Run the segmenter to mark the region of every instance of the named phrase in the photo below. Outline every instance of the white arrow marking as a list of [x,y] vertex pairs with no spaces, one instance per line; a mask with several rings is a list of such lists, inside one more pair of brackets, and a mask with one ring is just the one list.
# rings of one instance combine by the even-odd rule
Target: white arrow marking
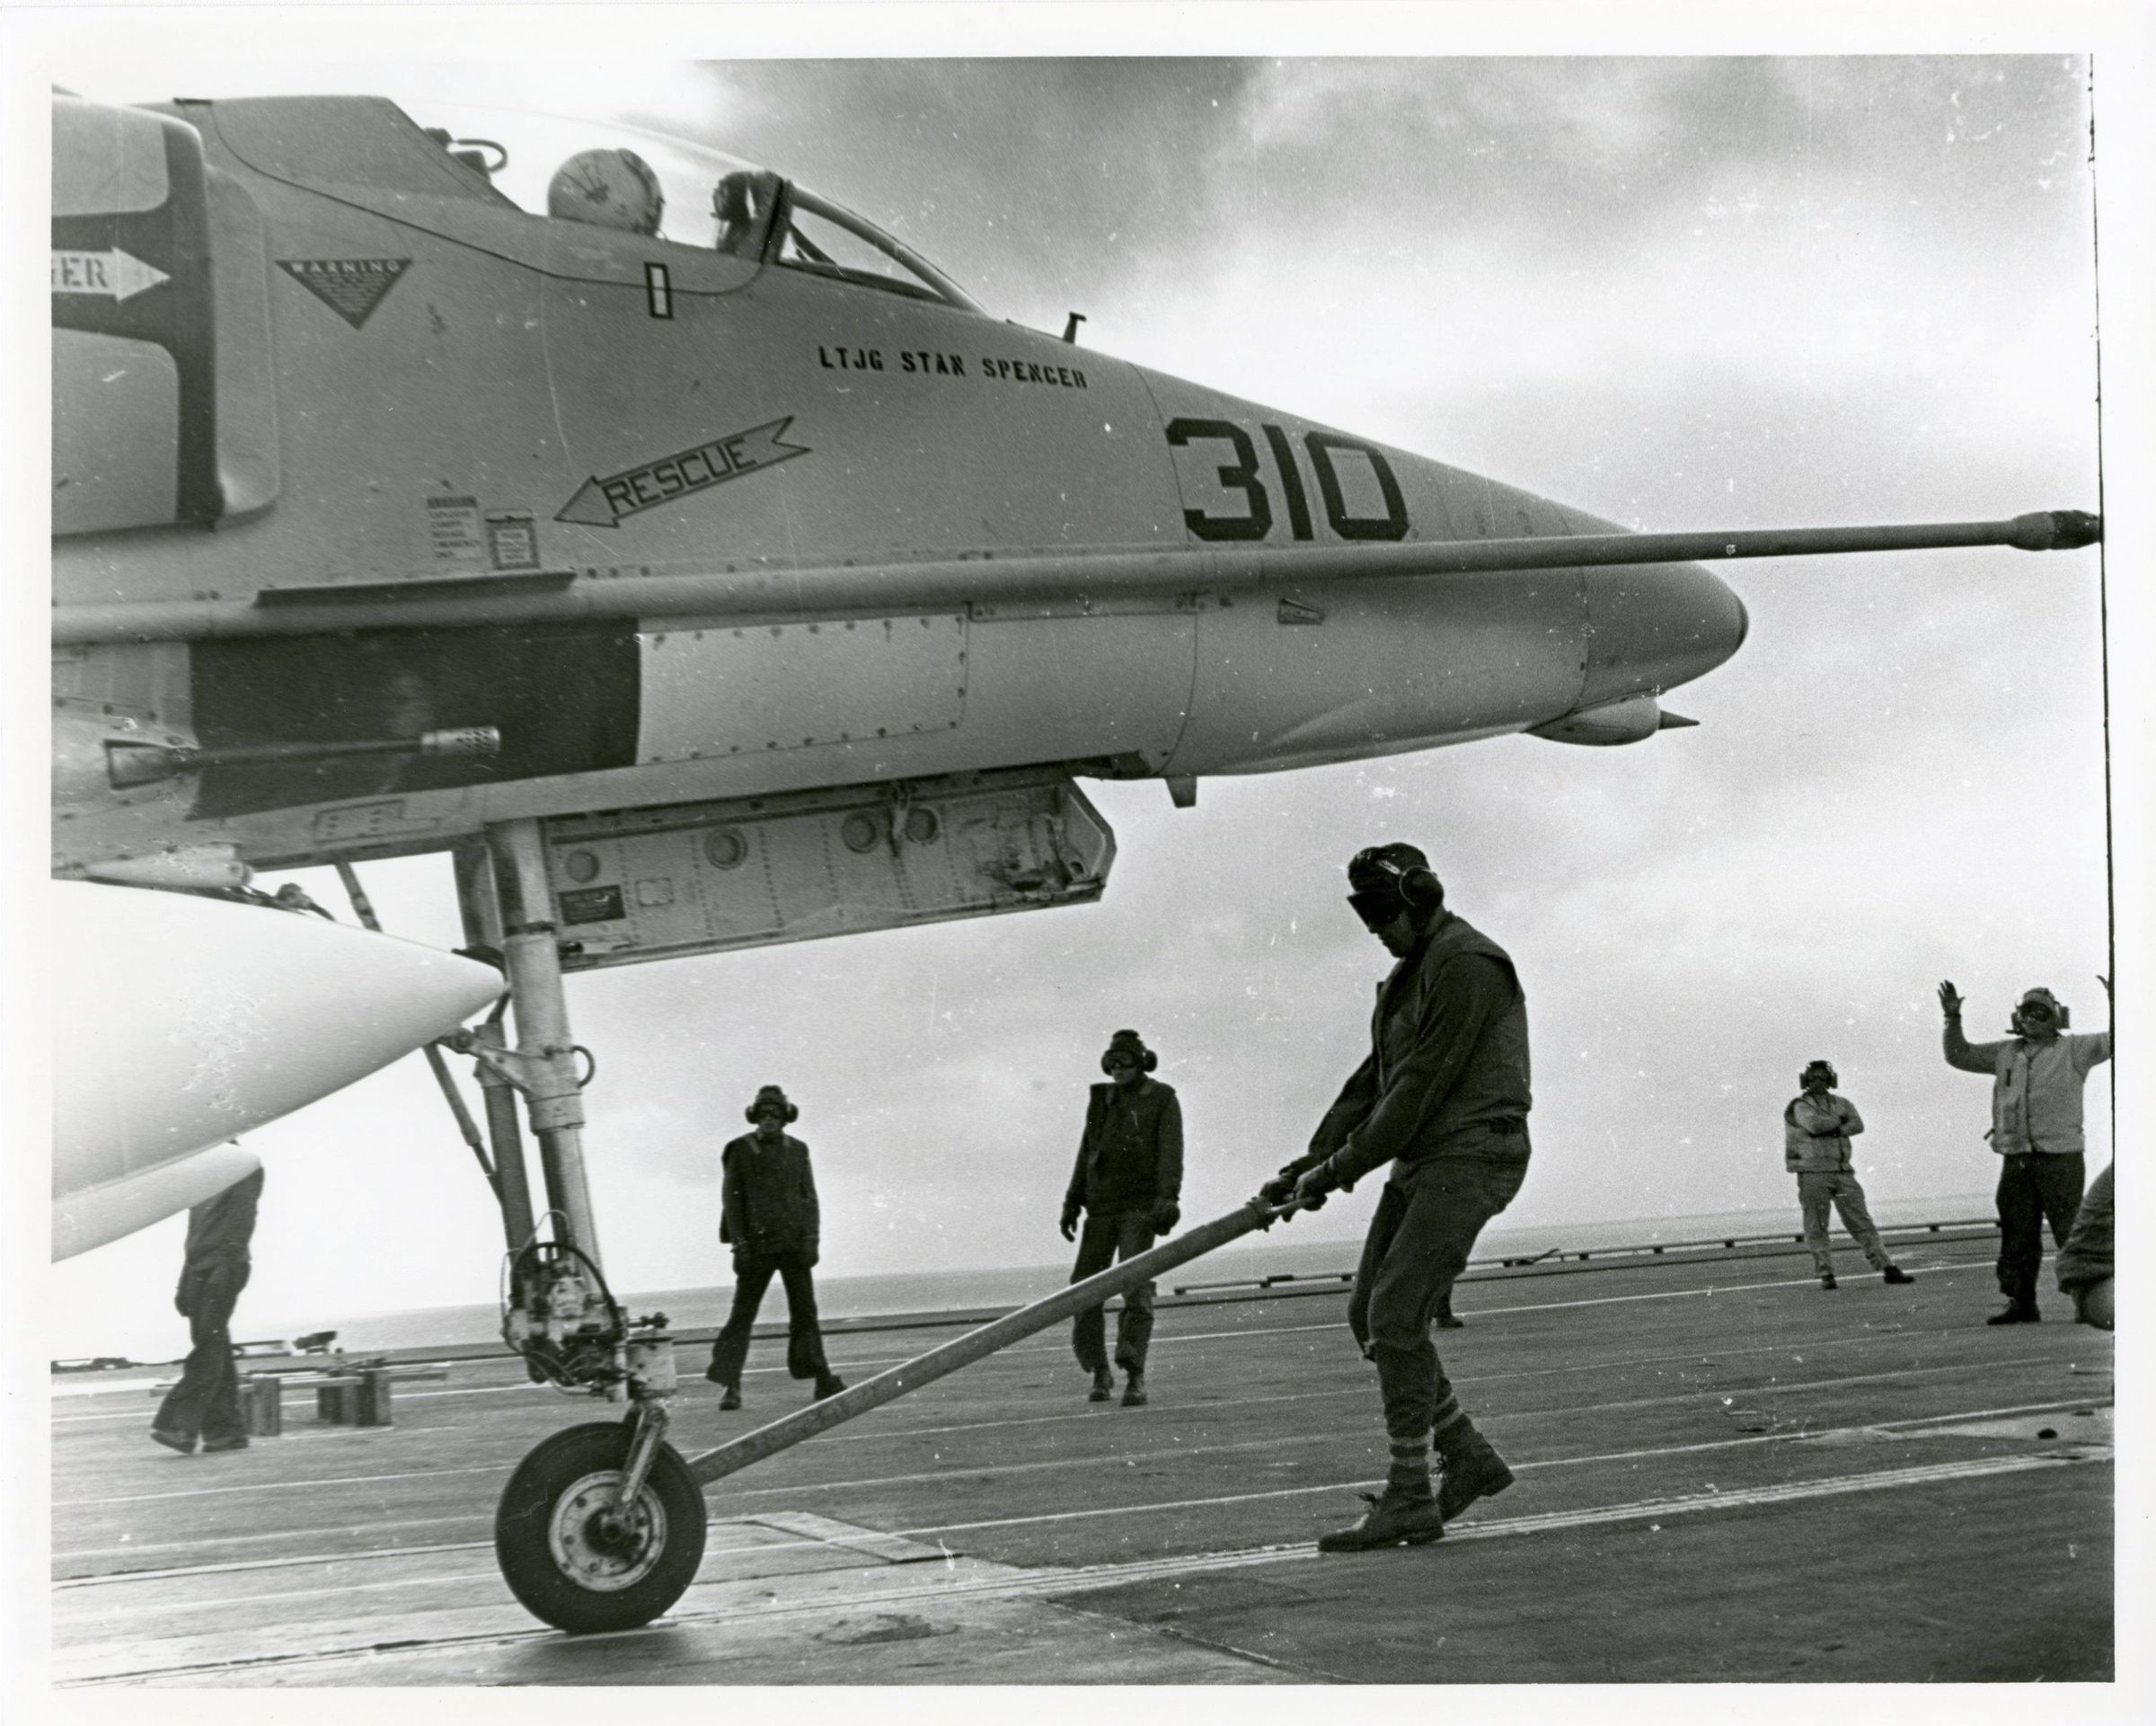
[[101,296],[121,301],[168,281],[171,276],[124,251],[116,249],[102,252],[57,250],[50,252],[52,293]]

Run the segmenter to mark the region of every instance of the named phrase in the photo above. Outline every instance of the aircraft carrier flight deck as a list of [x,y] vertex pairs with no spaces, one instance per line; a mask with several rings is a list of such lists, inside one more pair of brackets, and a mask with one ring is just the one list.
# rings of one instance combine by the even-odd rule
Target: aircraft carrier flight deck
[[[1915,1285],[1891,1288],[1853,1266],[1825,1293],[1790,1245],[1480,1269],[1459,1286],[1462,1330],[1439,1333],[1446,1368],[1519,1476],[1426,1547],[1321,1557],[1315,1536],[1350,1519],[1384,1468],[1374,1376],[1348,1341],[1339,1281],[1162,1296],[1147,1408],[1091,1405],[1061,1329],[1041,1335],[718,1484],[702,1569],[671,1615],[641,1631],[574,1638],[535,1622],[508,1594],[491,1549],[495,1499],[520,1456],[552,1429],[619,1412],[533,1385],[507,1354],[452,1359],[395,1388],[391,1426],[320,1422],[308,1395],[287,1395],[284,1430],[237,1453],[182,1458],[149,1443],[147,1379],[54,1381],[53,1678],[63,1686],[1180,1684],[2103,1680],[2114,1675],[2111,1344],[2047,1290],[2044,1323],[1992,1329],[1993,1235],[1974,1228],[1886,1231]],[[738,1412],[722,1414],[687,1341],[673,1438],[685,1451],[735,1437],[806,1402],[761,1332]],[[949,1317],[906,1329],[832,1324],[832,1365],[856,1380],[949,1339]]]

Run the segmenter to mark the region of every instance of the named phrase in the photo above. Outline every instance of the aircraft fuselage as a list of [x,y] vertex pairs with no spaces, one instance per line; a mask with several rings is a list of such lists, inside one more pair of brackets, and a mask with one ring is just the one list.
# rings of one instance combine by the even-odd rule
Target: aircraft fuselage
[[[1745,616],[1719,580],[1688,563],[1228,588],[1206,572],[1245,555],[1612,531],[1607,523],[1514,488],[1061,341],[923,294],[518,210],[385,102],[332,99],[181,104],[180,122],[123,111],[145,136],[118,153],[146,182],[132,201],[60,178],[55,235],[84,257],[132,256],[168,279],[128,297],[56,291],[57,496],[55,580],[61,617],[117,606],[122,624],[62,649],[57,678],[64,716],[59,866],[172,842],[228,845],[256,864],[441,848],[505,819],[760,795],[1049,764],[1088,774],[1194,779],[1421,748],[1524,729],[1695,677],[1736,651]],[[174,783],[115,792],[99,783],[101,746],[116,722],[212,751],[494,726],[498,756],[232,763]],[[925,606],[903,578],[923,561],[1025,562],[1047,572],[1023,591]],[[712,615],[637,613],[635,595],[728,572],[760,578],[768,602]],[[1189,556],[1191,575],[1137,592],[1092,592],[1086,560],[1119,552]],[[608,614],[534,623],[517,606],[562,594],[603,596]],[[209,621],[168,633],[128,624],[192,606]],[[471,603],[456,624],[401,624],[453,597]],[[154,347],[179,357],[168,383],[144,384]]]

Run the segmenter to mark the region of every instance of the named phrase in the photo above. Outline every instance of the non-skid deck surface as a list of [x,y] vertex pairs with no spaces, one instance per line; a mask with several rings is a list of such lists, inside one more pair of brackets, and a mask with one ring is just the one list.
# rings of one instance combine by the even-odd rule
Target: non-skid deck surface
[[[1352,1518],[1384,1462],[1374,1375],[1349,1343],[1340,1294],[1162,1309],[1146,1409],[1091,1404],[1062,1334],[1045,1334],[714,1486],[709,1545],[699,1580],[667,1620],[632,1633],[570,1639],[529,1619],[496,1573],[490,1534],[495,1497],[520,1455],[552,1429],[611,1412],[526,1384],[514,1359],[458,1362],[446,1383],[401,1392],[391,1429],[319,1427],[304,1414],[243,1453],[181,1458],[150,1445],[143,1385],[58,1380],[54,1403],[54,1680],[156,1685],[1162,1683],[2105,1679],[2113,1673],[2110,1339],[2073,1324],[2055,1297],[2042,1325],[1994,1328],[1988,1244],[1947,1242],[1904,1251],[1913,1288],[1850,1273],[1830,1295],[1789,1256],[1476,1280],[1459,1291],[1465,1330],[1437,1334],[1461,1395],[1519,1475],[1427,1548],[1319,1557],[1315,1536]],[[676,1403],[674,1441],[692,1455],[801,1403],[774,1343],[758,1342],[738,1414],[694,1378]],[[835,1366],[853,1381],[948,1338],[931,1330],[835,1338]]]

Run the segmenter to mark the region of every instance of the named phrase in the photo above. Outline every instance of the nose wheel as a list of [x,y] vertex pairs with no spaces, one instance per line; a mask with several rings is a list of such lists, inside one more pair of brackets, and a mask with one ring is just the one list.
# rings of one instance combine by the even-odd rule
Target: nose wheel
[[583,1424],[552,1435],[526,1456],[511,1476],[498,1506],[495,1545],[502,1573],[519,1601],[538,1618],[574,1634],[623,1630],[647,1624],[674,1605],[695,1576],[706,1542],[706,1510],[702,1490],[673,1447],[660,1443],[641,1485],[630,1503],[619,1502],[619,1486],[628,1464],[635,1427],[627,1422]]

